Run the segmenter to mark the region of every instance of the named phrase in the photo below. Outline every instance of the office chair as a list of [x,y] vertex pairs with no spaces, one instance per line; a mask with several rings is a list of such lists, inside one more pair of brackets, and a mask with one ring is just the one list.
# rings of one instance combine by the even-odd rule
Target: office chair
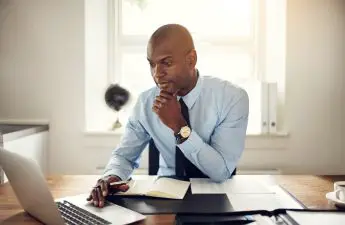
[[[148,165],[149,163],[149,175],[157,175],[157,174],[159,167],[159,152],[154,143],[153,139],[152,138],[149,143],[149,160]],[[231,176],[236,175],[236,171],[237,169],[235,168]]]

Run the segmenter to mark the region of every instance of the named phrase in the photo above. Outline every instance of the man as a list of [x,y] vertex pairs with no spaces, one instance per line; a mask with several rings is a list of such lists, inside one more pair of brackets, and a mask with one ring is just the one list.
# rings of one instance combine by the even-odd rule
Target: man
[[160,166],[158,176],[195,177],[208,177],[218,183],[230,178],[243,151],[248,120],[249,102],[247,94],[244,90],[228,82],[216,78],[201,76],[196,68],[197,56],[192,37],[185,27],[175,24],[169,24],[161,27],[152,34],[147,47],[147,57],[151,70],[151,74],[157,86],[141,94],[136,104],[126,127],[125,133],[119,145],[113,152],[105,171],[103,178],[98,181],[88,200],[93,202],[95,206],[104,207],[104,198],[110,191],[124,191],[128,190],[128,185],[119,185],[109,186],[110,182],[125,180],[129,178],[134,168],[137,168],[140,155],[151,139],[152,139],[160,153]]

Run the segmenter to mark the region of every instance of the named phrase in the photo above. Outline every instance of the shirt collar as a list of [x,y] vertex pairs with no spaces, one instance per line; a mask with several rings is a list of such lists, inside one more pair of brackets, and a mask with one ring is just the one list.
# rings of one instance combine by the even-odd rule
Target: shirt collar
[[199,72],[200,71],[196,70],[197,76],[197,82],[194,88],[186,95],[182,97],[183,100],[187,106],[189,110],[191,109],[199,96],[201,92],[202,87],[202,83],[203,79],[202,78],[199,74]]

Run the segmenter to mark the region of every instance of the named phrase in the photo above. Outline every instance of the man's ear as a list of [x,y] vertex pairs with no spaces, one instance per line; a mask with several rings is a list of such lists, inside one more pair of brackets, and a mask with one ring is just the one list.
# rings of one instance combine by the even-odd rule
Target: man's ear
[[197,60],[197,54],[195,50],[196,49],[192,49],[189,54],[188,53],[187,60],[188,65],[191,69],[195,69],[193,68],[196,66]]

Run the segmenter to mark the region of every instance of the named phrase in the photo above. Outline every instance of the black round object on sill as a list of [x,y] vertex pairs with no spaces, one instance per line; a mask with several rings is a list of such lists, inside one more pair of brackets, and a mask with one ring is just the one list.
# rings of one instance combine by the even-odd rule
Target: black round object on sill
[[108,106],[116,111],[120,111],[123,106],[128,102],[130,94],[126,89],[117,84],[111,84],[107,89],[105,93],[105,101]]

